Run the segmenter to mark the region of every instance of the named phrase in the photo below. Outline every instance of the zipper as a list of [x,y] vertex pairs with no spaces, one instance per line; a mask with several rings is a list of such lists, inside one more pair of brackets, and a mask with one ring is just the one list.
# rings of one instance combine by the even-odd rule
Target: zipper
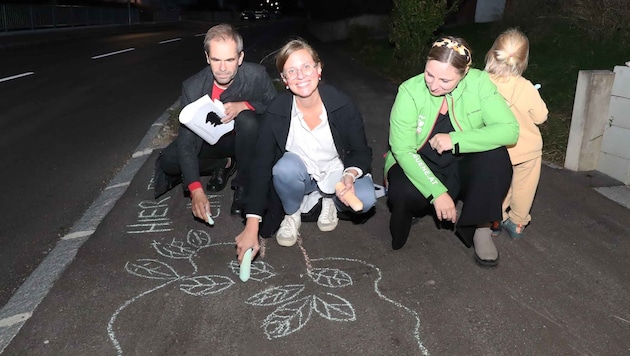
[[[450,116],[452,119],[451,121],[455,123],[459,129],[459,131],[463,131],[463,130],[456,117],[454,107],[454,99],[452,95],[453,94],[448,94],[447,98],[449,95],[451,99],[451,105]],[[448,99],[447,101],[447,106],[448,104]]]
[[425,139],[421,144],[420,146],[416,151],[418,154],[420,150],[426,143],[430,138],[430,135],[437,123],[437,120],[440,114],[439,109],[434,119],[433,125],[432,126],[429,132],[429,134],[427,134]]

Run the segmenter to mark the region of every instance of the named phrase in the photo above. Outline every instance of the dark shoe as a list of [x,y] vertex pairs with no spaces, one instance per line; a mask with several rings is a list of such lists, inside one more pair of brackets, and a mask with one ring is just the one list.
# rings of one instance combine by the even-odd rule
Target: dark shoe
[[244,205],[245,189],[242,187],[236,187],[234,192],[233,201],[230,210],[230,214],[234,216],[242,216],[243,212]]
[[181,183],[181,176],[176,176],[170,175],[164,172],[161,167],[160,162],[160,155],[155,163],[154,172],[154,198],[156,199],[165,193],[169,191],[178,184]]
[[226,186],[228,182],[230,177],[236,172],[236,163],[233,159],[230,167],[225,167],[225,164],[214,170],[210,176],[206,187],[208,192],[218,192],[223,190]]

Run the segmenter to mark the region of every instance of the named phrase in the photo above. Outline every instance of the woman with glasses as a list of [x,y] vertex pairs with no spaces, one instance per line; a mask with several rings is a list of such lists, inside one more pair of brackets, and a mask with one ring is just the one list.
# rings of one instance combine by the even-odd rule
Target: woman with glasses
[[[319,194],[322,198],[322,207],[317,223],[320,231],[333,231],[338,223],[337,210],[351,211],[348,200],[354,195],[363,203],[363,208],[354,213],[360,214],[369,211],[377,201],[370,172],[372,151],[367,142],[362,117],[357,107],[348,96],[332,86],[321,83],[323,65],[317,52],[301,38],[287,42],[277,53],[276,66],[286,87],[287,91],[278,95],[269,106],[260,126],[252,172],[256,172],[250,182],[246,203],[246,224],[244,229],[236,238],[239,261],[247,249],[253,248],[253,256],[259,250],[258,236],[269,237],[277,230],[276,239],[280,246],[291,246],[296,243],[303,213],[309,197]],[[340,181],[343,186],[335,189]]]
[[[390,228],[393,249],[401,249],[407,241],[413,218],[429,213],[433,210],[438,220],[455,223],[457,235],[467,247],[474,245],[475,261],[484,266],[496,266],[499,256],[491,235],[491,224],[502,217],[502,203],[511,183],[512,167],[505,145],[513,144],[518,140],[519,126],[508,105],[486,73],[473,68],[470,48],[464,39],[448,36],[435,41],[428,53],[424,72],[409,79],[400,85],[390,116],[390,149],[386,157],[385,170],[388,186],[388,203],[391,209]],[[464,203],[459,217],[455,203],[458,198]]]

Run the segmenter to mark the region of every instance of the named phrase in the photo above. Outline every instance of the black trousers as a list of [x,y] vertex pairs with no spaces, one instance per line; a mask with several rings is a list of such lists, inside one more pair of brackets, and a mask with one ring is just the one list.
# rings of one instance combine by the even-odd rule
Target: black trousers
[[[456,232],[461,241],[468,247],[472,246],[473,236],[478,225],[487,224],[502,219],[502,203],[511,183],[512,167],[506,147],[502,147],[488,151],[465,154],[450,166],[442,171],[434,172],[436,176],[448,188],[448,193],[454,201],[461,200],[464,206],[456,224]],[[400,166],[396,164],[388,171],[388,203],[391,209],[390,230],[392,237],[392,249],[402,249],[408,238],[413,218],[435,212],[432,205],[428,199],[423,196],[407,177]]]
[[[235,129],[223,136],[213,145],[203,142],[198,153],[199,171],[202,176],[210,174],[223,163],[225,158],[230,157],[234,158],[238,164],[238,170],[235,177],[232,181],[232,187],[244,187],[247,182],[255,147],[255,143],[258,135],[258,129],[259,121],[258,116],[255,112],[248,110],[244,110],[235,118]],[[175,140],[163,150],[160,160],[160,164],[165,173],[174,176],[180,176],[182,172],[179,165],[177,144],[177,140]]]

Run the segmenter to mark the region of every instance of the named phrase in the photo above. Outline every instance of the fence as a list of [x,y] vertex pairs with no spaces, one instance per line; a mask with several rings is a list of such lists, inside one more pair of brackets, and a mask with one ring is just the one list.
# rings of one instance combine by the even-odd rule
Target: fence
[[30,5],[14,4],[0,4],[0,32],[19,30],[27,30],[66,27],[123,24],[129,24],[138,23],[140,20],[139,10],[135,8],[126,8],[90,7],[82,6],[34,4]]

